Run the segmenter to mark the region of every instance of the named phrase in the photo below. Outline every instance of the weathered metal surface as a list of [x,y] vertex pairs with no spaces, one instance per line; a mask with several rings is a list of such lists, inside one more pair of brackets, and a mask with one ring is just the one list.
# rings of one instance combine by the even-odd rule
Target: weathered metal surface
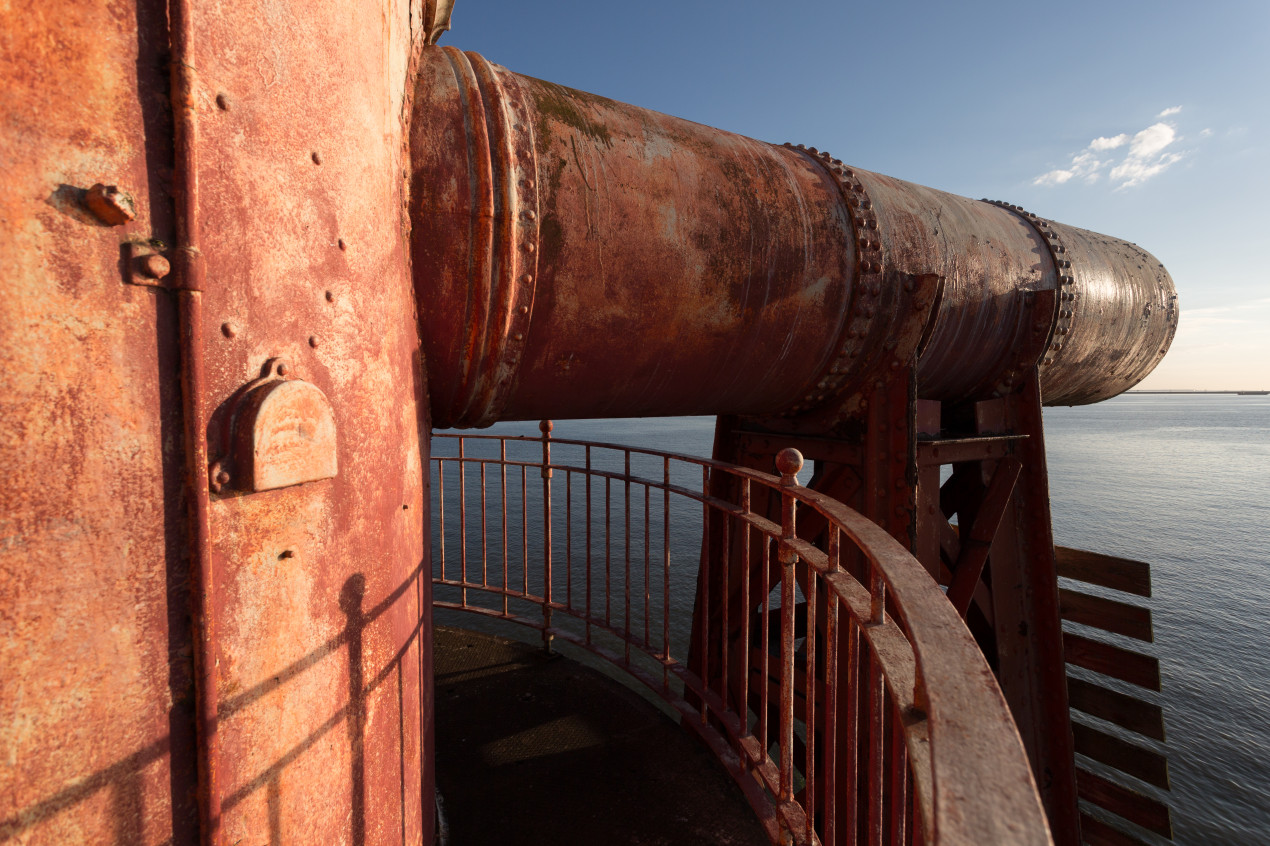
[[[166,104],[164,5],[144,1],[119,5],[54,2],[6,9],[0,33],[0,135],[5,189],[0,200],[0,262],[6,270],[0,315],[0,461],[6,470],[0,500],[0,839],[8,843],[195,843],[198,827],[194,793],[193,693],[186,605],[187,572],[174,305],[163,291],[123,284],[119,271],[124,241],[173,238],[167,179],[172,157],[171,123]],[[86,203],[91,186],[114,185],[133,199],[133,219],[111,227]]]
[[319,837],[326,843],[415,843],[432,839],[431,690],[424,479],[426,412],[403,218],[402,169],[412,48],[421,46],[431,17],[405,3],[319,4],[284,2],[262,16],[257,6],[226,3],[194,6],[189,23],[196,40],[189,61],[198,69],[197,130],[201,263],[205,268],[201,332],[209,464],[233,464],[229,417],[236,394],[272,359],[285,359],[288,377],[311,384],[332,400],[339,473],[332,479],[251,494],[230,487],[209,501],[211,581],[207,588],[216,635],[210,656],[219,710],[214,753],[220,805],[220,843]]
[[854,260],[851,227],[833,179],[807,155],[510,73],[476,56],[448,48],[427,51],[420,76],[412,141],[414,262],[436,424],[481,426],[499,418],[519,418],[775,411],[791,405],[834,355],[850,298]]
[[269,378],[247,391],[233,417],[235,465],[240,487],[246,491],[260,492],[334,477],[338,471],[338,459],[335,416],[327,397],[316,387],[299,379]]
[[[511,73],[474,54],[444,48],[427,51],[419,80],[412,163],[416,282],[438,425],[480,426],[498,419],[710,413],[764,415],[838,408],[858,416],[861,391],[920,352],[916,389],[920,399],[968,401],[1016,392],[1034,366],[1041,365],[1047,403],[1089,402],[1119,393],[1148,374],[1166,348],[1177,323],[1172,282],[1155,260],[1128,243],[1061,227],[1022,212],[861,171],[812,148],[781,148]],[[915,279],[938,277],[938,297],[915,291]]]
[[1072,405],[1098,402],[1128,390],[1145,378],[1166,354],[1178,327],[1179,311],[1175,287],[1165,267],[1155,258],[1137,245],[1061,224],[1049,224],[1062,239],[1071,262],[1069,297],[1060,304],[1070,325],[1070,334],[1055,334],[1048,354],[1054,362],[1043,372],[1042,399],[1046,405]]
[[[6,19],[0,52],[6,192],[0,203],[0,250],[8,284],[0,305],[0,452],[10,477],[1,492],[0,596],[7,627],[0,645],[1,838],[26,843],[225,843],[319,839],[326,843],[420,843],[432,839],[430,611],[425,496],[426,396],[409,273],[401,185],[412,56],[444,27],[449,4],[274,4],[266,16],[251,4],[78,4],[55,1]],[[339,475],[319,482],[250,494],[212,483],[234,470],[228,415],[240,387],[278,355],[286,355],[299,379],[331,398]],[[290,379],[274,387],[264,406],[301,389]],[[49,91],[77,92],[53,103]]]

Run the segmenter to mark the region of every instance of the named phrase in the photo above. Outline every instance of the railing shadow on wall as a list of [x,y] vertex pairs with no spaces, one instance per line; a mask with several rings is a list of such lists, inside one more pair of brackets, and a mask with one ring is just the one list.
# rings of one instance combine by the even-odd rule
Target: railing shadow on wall
[[780,477],[714,461],[618,445],[550,438],[551,423],[542,422],[543,437],[434,434],[432,444],[434,606],[512,621],[538,631],[547,650],[560,640],[598,656],[643,684],[709,746],[742,789],[774,843],[1050,843],[1049,832],[1021,741],[990,670],[952,606],[918,562],[883,530],[844,505],[797,484],[802,457],[792,449],[777,456]]
[[[402,672],[421,673],[423,650],[431,647],[418,641],[426,623],[428,587],[422,562],[393,591],[368,608],[363,608],[367,588],[365,576],[356,572],[343,583],[339,596],[333,599],[347,620],[343,629],[260,684],[224,699],[218,707],[218,720],[223,723],[271,695],[285,695],[285,685],[342,653],[346,653],[348,700],[266,768],[241,784],[231,786],[222,800],[222,811],[231,810],[260,790],[265,789],[269,845],[290,842],[299,834],[282,832],[281,776],[288,767],[331,732],[345,726],[349,748],[351,792],[348,843],[364,844],[367,838],[364,773],[366,699],[384,684],[396,677],[398,720],[423,719],[423,712],[406,714]],[[21,836],[62,812],[105,791],[109,791],[116,846],[135,843],[144,797],[140,792],[144,771],[169,754],[171,742],[167,735],[104,768],[76,780],[59,791],[0,820],[0,842]],[[366,631],[400,601],[412,601],[421,613],[395,654],[379,668],[366,668],[362,646]],[[404,766],[423,766],[423,760],[407,760],[403,724],[398,733],[398,754]],[[403,768],[399,810],[405,839],[406,799],[405,776]]]

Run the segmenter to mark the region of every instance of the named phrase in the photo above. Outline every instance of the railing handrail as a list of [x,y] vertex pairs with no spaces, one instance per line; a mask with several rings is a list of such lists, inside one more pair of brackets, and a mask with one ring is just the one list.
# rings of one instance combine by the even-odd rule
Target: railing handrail
[[[842,571],[833,571],[824,553],[805,541],[778,535],[781,527],[765,517],[702,491],[670,483],[668,471],[662,479],[643,478],[630,472],[629,456],[635,454],[721,472],[759,485],[818,514],[838,530],[863,554],[884,587],[898,630],[892,631],[890,618],[876,605],[871,627],[863,632],[881,659],[889,683],[909,686],[892,694],[911,706],[905,724],[925,722],[929,734],[904,730],[915,764],[916,799],[930,842],[948,844],[1046,844],[1052,842],[1023,745],[1002,694],[978,646],[949,601],[919,562],[886,531],[839,501],[797,484],[792,474],[785,478],[716,460],[627,445],[551,437],[546,430],[542,436],[435,433],[433,438],[574,446],[594,450],[608,450],[626,455],[626,473],[561,461],[509,460],[504,445],[498,456],[434,456],[435,461],[542,468],[544,474],[556,470],[636,484],[722,508],[778,540],[782,553],[796,556],[818,571],[843,604],[860,603],[859,583]],[[903,637],[912,653],[912,669],[904,672],[885,647],[888,638]],[[546,604],[560,610],[564,606],[547,598]],[[919,747],[928,740],[929,751]]]
[[884,529],[835,499],[800,486],[789,491],[791,496],[835,522],[869,557],[884,579],[916,657],[919,683],[925,682],[914,695],[930,720],[935,843],[1008,844],[1051,843],[1043,809],[1022,741],[1001,690],[979,647],[950,602],[919,562]]

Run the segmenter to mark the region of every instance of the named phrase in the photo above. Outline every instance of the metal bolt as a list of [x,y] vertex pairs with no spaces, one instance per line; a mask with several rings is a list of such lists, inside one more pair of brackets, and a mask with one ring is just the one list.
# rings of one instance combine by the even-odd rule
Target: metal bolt
[[317,152],[315,151],[311,153],[311,159],[315,165],[322,165],[322,156]]
[[527,220],[532,221],[536,219],[536,213],[532,210],[527,210],[523,212],[523,217]]
[[227,93],[221,92],[216,95],[215,101],[218,108],[223,111],[228,111],[231,106]]
[[141,270],[144,276],[154,279],[162,279],[168,275],[171,269],[169,261],[163,256],[156,254],[151,254],[143,259],[141,265]]
[[518,341],[522,341],[524,337],[523,333],[518,332],[514,334],[514,339]]
[[236,336],[238,331],[236,325],[231,322],[224,322],[221,327],[221,331],[224,336],[228,338],[232,338]]
[[534,183],[532,179],[523,179],[522,182],[523,187],[527,189],[531,189],[534,187]]
[[337,245],[340,250],[343,251],[347,250],[347,245],[344,239],[337,239]]
[[280,376],[285,376],[289,371],[288,365],[284,362],[279,362],[276,366],[276,373]]
[[519,313],[524,315],[529,313],[529,308],[526,304],[519,307]]
[[90,188],[85,197],[85,203],[98,219],[111,226],[122,225],[136,218],[134,201],[131,196],[112,185],[108,186],[98,182]]
[[313,348],[317,348],[320,342],[317,336],[310,336],[308,339],[308,344]]
[[327,290],[324,295],[327,302],[330,303],[334,303],[335,299],[335,296],[333,292],[329,290]]
[[531,254],[535,251],[535,245],[531,243],[525,243],[523,246],[524,251]]
[[223,486],[228,484],[231,478],[229,473],[222,469],[215,474],[215,479],[218,484]]
[[293,558],[295,554],[294,550],[290,549],[286,549],[279,553],[278,558],[282,560]]

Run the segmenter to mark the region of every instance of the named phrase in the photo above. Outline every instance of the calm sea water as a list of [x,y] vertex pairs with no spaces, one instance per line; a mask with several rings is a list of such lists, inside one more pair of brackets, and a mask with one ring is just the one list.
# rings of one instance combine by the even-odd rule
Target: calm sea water
[[[1055,539],[1058,544],[1147,561],[1152,565],[1155,643],[1151,651],[1161,658],[1168,743],[1176,840],[1185,844],[1270,844],[1270,398],[1215,395],[1126,395],[1094,406],[1046,409],[1045,422]],[[701,456],[710,455],[714,418],[557,421],[554,437],[620,443]],[[696,527],[686,526],[674,545],[687,551],[676,563],[675,593],[690,603]],[[538,436],[537,424],[499,424],[492,432]]]

